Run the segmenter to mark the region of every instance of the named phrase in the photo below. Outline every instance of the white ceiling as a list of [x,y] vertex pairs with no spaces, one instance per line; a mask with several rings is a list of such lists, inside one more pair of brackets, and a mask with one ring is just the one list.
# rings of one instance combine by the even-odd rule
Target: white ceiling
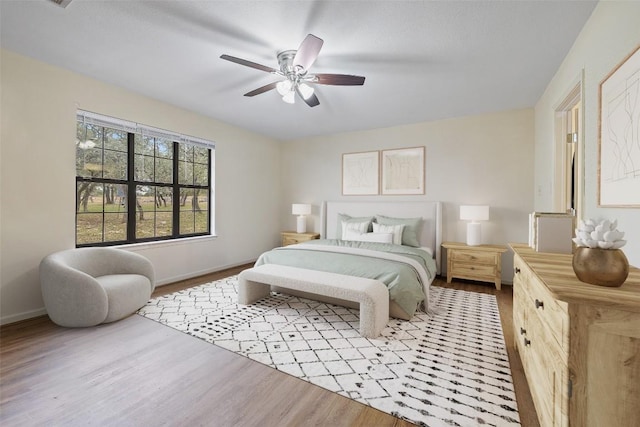
[[[64,9],[47,0],[0,0],[0,22],[2,47],[258,133],[285,140],[523,108],[533,107],[562,61],[597,2],[593,1],[278,1],[114,1],[74,0]],[[276,52],[297,48],[308,32],[324,39],[324,46],[310,72],[365,75],[365,86],[315,86],[320,105],[311,109],[299,99],[294,105],[284,104],[274,90],[251,98],[242,94],[276,80],[274,75],[219,59],[223,53],[277,68]]]

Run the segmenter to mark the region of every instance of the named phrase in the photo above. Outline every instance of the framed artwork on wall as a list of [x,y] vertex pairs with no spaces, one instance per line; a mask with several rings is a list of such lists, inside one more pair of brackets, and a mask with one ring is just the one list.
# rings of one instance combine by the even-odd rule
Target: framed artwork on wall
[[381,194],[386,195],[420,195],[425,194],[425,147],[408,148],[384,150],[381,153],[382,187]]
[[598,206],[607,207],[640,207],[640,45],[626,58],[611,71],[600,84],[599,89],[600,112],[599,116],[598,197]]
[[379,194],[379,151],[369,151],[371,152],[346,153],[342,155],[342,195],[375,195]]

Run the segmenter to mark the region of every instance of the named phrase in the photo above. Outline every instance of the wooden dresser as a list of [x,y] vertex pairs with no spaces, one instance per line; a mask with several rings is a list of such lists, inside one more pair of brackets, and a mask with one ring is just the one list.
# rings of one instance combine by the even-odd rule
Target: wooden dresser
[[520,355],[541,426],[638,426],[640,421],[640,270],[632,267],[627,281],[617,289],[586,284],[577,279],[572,268],[572,255],[536,252],[526,245],[510,244],[514,252],[513,311],[516,348]]

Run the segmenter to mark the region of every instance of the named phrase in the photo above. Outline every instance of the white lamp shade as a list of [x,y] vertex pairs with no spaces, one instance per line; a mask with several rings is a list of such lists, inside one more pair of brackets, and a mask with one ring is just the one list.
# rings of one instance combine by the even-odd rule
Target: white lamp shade
[[284,96],[291,92],[292,86],[292,82],[289,80],[283,80],[285,81],[281,81],[276,84],[276,89],[281,96]]
[[489,206],[483,205],[460,205],[460,220],[480,221],[484,221],[489,220]]
[[290,104],[294,104],[295,102],[295,92],[291,91],[290,91],[282,97],[283,101],[286,103]]
[[314,89],[310,86],[304,83],[300,83],[298,86],[300,93],[304,99],[308,99],[313,95],[314,91]]
[[310,215],[311,213],[311,205],[309,204],[292,204],[292,214],[295,215]]

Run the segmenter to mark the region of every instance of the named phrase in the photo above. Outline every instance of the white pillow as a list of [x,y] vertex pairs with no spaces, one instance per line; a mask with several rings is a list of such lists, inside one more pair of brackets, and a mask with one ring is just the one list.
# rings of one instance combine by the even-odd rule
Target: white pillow
[[369,224],[368,228],[365,232],[372,232],[371,222],[374,220],[374,216],[366,217],[352,217],[349,215],[341,213],[337,213],[337,221],[336,238],[341,239],[343,232],[343,228],[342,223],[346,221],[347,222],[368,222]]
[[356,221],[350,220],[348,221],[342,221],[342,232],[341,239],[346,240],[347,233],[354,233],[362,234],[367,232],[371,221],[362,221],[358,222]]
[[392,233],[359,233],[352,231],[348,230],[343,240],[352,241],[370,242],[385,243],[392,243],[393,236]]
[[373,229],[374,233],[391,233],[393,236],[391,243],[401,245],[402,243],[402,236],[403,230],[405,226],[404,224],[392,225],[386,225],[380,224],[373,222]]

